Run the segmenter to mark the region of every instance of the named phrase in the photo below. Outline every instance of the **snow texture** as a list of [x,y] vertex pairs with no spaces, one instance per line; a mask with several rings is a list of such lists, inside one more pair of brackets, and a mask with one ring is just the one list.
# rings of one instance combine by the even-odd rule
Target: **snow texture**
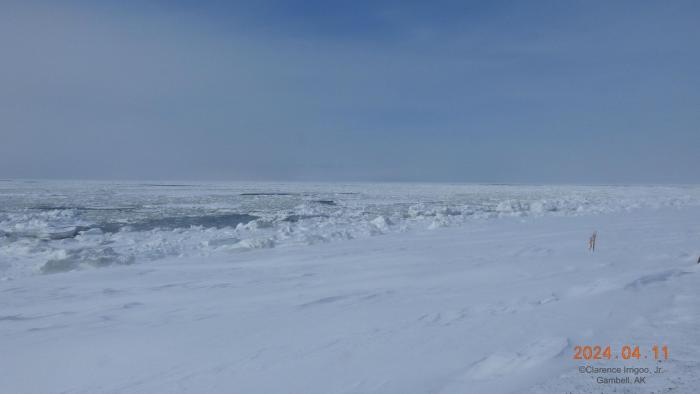
[[[636,187],[426,185],[313,185],[229,184],[174,186],[10,182],[2,186],[0,278],[0,393],[504,393],[697,392],[700,345],[700,212],[698,187]],[[654,344],[668,344],[670,360],[597,361],[596,366],[663,366],[665,373],[648,377],[645,386],[601,385],[577,369],[588,362],[573,360],[573,346],[589,344],[631,344],[649,348]],[[599,235],[595,254],[588,251],[587,240],[594,229]]]

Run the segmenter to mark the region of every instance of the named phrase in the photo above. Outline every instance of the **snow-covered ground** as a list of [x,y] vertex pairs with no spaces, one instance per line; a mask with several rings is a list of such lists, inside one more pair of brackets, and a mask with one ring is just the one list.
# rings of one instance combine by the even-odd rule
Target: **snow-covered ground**
[[[700,212],[698,187],[587,187],[436,185],[223,185],[186,187],[49,184],[19,185],[2,185],[0,280],[0,393],[505,393],[696,392],[700,384],[700,265]],[[608,375],[579,373],[579,366],[662,367],[663,373],[646,375],[646,384],[598,384],[595,377]],[[624,344],[640,345],[640,360],[573,360],[575,346],[609,344],[617,355]],[[653,360],[652,345],[667,345],[670,358],[661,362]],[[588,252],[586,241],[594,229],[599,232],[596,253]],[[233,215],[255,216],[230,226],[241,218]]]

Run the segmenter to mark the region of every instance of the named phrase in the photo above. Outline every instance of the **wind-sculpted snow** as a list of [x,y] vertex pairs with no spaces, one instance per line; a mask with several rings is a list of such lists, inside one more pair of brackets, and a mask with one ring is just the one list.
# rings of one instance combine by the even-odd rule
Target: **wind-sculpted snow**
[[[452,228],[392,233],[402,222],[385,215],[375,225],[387,228],[385,235],[344,242],[290,246],[265,237],[217,236],[225,228],[203,227],[195,231],[208,235],[206,251],[246,243],[251,252],[184,258],[173,256],[146,263],[144,246],[160,233],[188,234],[194,230],[123,231],[101,234],[110,238],[120,234],[125,238],[97,248],[64,248],[40,267],[47,272],[74,270],[66,273],[0,280],[0,393],[223,393],[267,394],[271,393],[456,394],[666,393],[697,394],[700,383],[700,263],[700,207],[649,209],[598,215],[483,220]],[[580,367],[662,369],[664,373],[640,373],[646,384],[601,385],[596,378],[619,376],[602,373],[582,373]],[[126,256],[127,239],[143,249],[132,264],[102,269],[73,270],[77,260],[96,267]],[[578,346],[611,346],[611,359],[574,359]],[[625,345],[640,346],[640,359],[615,359]],[[293,223],[266,221],[259,231],[304,225],[306,218]],[[586,240],[593,228],[600,234],[595,254],[587,250]],[[668,346],[669,359],[654,360],[652,346]],[[86,242],[77,239],[98,234],[79,234],[76,239],[46,240],[49,245]],[[338,197],[338,207],[349,203]]]
[[311,244],[368,237],[387,233],[455,226],[504,217],[600,214],[640,208],[700,205],[700,188],[695,186],[534,186],[508,185],[410,184],[202,183],[187,184],[9,181],[0,184],[0,277],[11,277],[110,265],[139,263],[175,256],[206,256],[216,253],[235,253],[252,249]]

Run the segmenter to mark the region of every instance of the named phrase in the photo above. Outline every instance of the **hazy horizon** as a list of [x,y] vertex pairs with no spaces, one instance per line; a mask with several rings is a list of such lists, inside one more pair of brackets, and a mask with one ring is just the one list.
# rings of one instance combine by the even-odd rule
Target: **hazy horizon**
[[0,73],[0,179],[181,180],[199,181],[420,182],[542,184],[700,184],[700,111],[700,55],[698,51],[700,3],[689,1],[592,3],[583,1],[520,3],[361,1],[351,3],[270,1],[240,2],[92,2],[76,0],[58,4],[42,1],[7,1],[0,16],[0,42],[4,50]]
[[687,186],[692,187],[699,186],[700,183],[662,182],[598,182],[513,182],[465,181],[423,180],[374,180],[370,179],[358,180],[324,180],[306,179],[300,180],[278,179],[226,179],[204,178],[195,179],[179,178],[76,178],[0,178],[0,182],[24,182],[29,183],[52,182],[74,182],[97,183],[129,183],[156,186],[194,186],[194,184],[295,184],[342,185],[403,184],[428,185],[432,184],[441,185],[507,186],[518,186],[573,187],[581,186],[602,187],[615,186],[624,187],[628,186],[633,187],[656,187],[682,187]]

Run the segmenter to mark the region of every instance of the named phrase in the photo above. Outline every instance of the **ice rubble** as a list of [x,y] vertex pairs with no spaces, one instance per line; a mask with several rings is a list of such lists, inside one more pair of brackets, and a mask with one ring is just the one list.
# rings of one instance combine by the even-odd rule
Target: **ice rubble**
[[315,244],[412,230],[435,229],[502,217],[598,214],[639,208],[678,207],[700,204],[700,188],[685,186],[517,186],[386,184],[303,184],[227,183],[180,186],[125,183],[45,182],[26,184],[19,182],[5,182],[0,187],[0,270],[5,277],[115,264],[130,264],[173,256],[207,256],[217,253],[234,253],[253,249]]

